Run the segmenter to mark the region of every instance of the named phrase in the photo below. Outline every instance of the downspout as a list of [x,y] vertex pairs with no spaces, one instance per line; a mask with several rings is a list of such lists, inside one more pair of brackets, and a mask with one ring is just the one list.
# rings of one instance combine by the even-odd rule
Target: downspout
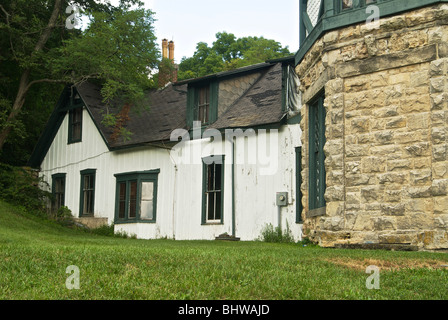
[[232,236],[235,237],[236,237],[236,232],[235,211],[235,143],[233,137],[232,139]]
[[232,237],[236,237],[236,232],[235,211],[235,140],[234,142],[235,137],[232,135],[227,135],[226,133],[226,139],[231,143],[232,147],[232,168],[231,172],[232,178],[231,176],[232,182],[232,193],[231,191],[232,203]]

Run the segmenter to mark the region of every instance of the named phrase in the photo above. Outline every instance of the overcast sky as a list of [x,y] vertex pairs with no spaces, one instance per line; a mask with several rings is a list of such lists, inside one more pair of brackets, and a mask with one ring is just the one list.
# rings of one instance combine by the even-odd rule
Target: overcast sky
[[184,56],[190,57],[194,54],[197,42],[207,42],[211,47],[217,32],[224,32],[233,33],[236,37],[253,36],[260,36],[280,42],[284,46],[288,46],[291,52],[297,52],[299,45],[299,17],[298,0],[280,0],[276,1],[260,0],[144,0],[146,7],[155,12],[155,31],[160,47],[163,37],[175,42],[175,60],[178,64]]

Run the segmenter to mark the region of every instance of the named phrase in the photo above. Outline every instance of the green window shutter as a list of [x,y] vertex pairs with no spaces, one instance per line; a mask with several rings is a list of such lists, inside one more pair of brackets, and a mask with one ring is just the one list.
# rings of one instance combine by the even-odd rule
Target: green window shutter
[[324,96],[323,94],[310,104],[309,111],[309,164],[310,168],[309,175],[309,209],[311,210],[321,208],[326,206],[324,195],[326,187],[325,156],[324,152],[325,138],[325,119]]
[[210,115],[209,122],[210,124],[215,122],[216,120],[217,122],[218,114],[218,106],[219,86],[219,81],[215,81],[210,84]]
[[192,128],[195,115],[195,91],[196,91],[194,87],[189,86],[188,88],[187,95],[187,120],[186,118],[187,123],[187,127]]

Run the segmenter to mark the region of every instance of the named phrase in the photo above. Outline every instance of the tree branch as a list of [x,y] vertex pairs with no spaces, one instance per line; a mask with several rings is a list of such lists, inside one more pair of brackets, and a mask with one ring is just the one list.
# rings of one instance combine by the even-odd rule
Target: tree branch
[[11,50],[13,54],[14,57],[17,58],[14,47],[12,40],[11,29],[9,18],[11,15],[6,11],[4,7],[0,4],[0,9],[2,10],[6,17],[7,26],[8,26],[9,39]]

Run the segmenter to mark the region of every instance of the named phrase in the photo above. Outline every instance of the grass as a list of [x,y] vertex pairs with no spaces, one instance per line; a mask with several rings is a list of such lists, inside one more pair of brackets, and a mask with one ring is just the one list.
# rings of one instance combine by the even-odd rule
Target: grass
[[[156,240],[151,241],[108,237],[65,228],[49,221],[40,220],[15,207],[0,201],[0,299],[39,300],[79,299],[86,300],[100,299],[191,300],[241,300],[245,300],[362,299],[448,299],[448,269],[442,266],[448,264],[448,255],[443,253],[346,250],[325,249],[313,246],[304,247],[298,244],[286,244],[255,242],[186,241]],[[380,290],[367,290],[365,269],[372,262],[380,267]],[[80,269],[80,290],[70,290],[66,288],[67,273],[65,268],[74,264]]]

